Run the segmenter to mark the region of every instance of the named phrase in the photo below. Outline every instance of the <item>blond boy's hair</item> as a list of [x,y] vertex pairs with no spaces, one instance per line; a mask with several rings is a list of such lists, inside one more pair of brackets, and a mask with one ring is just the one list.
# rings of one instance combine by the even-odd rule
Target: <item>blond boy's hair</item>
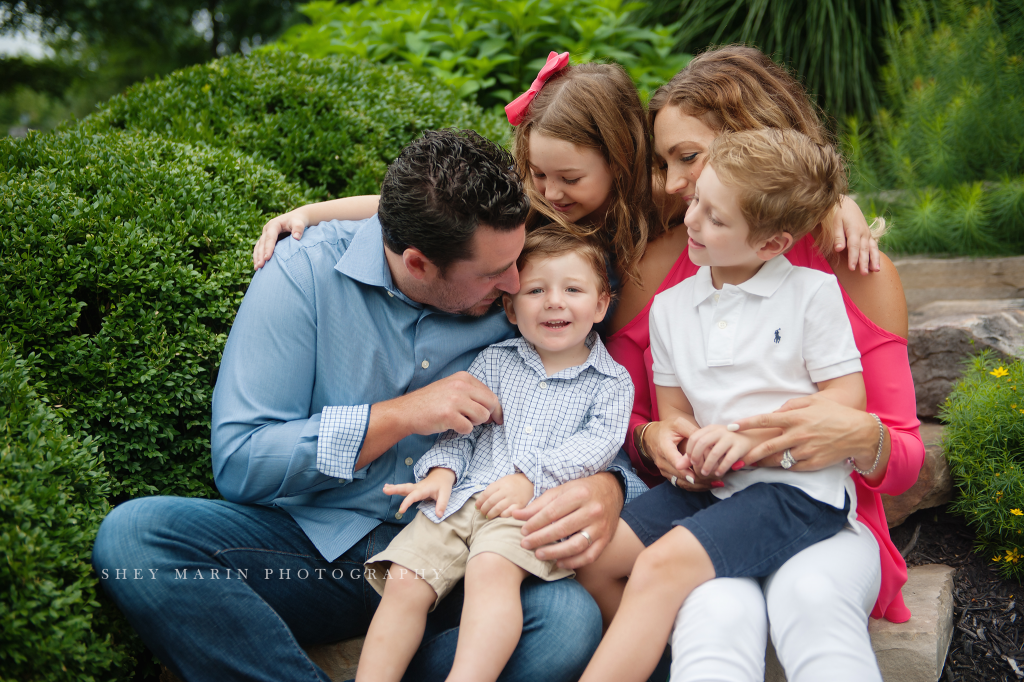
[[753,244],[787,231],[798,241],[820,223],[827,223],[839,205],[847,189],[846,169],[842,158],[831,145],[817,142],[797,131],[764,128],[720,135],[711,145],[707,162],[715,171],[722,183],[739,191],[739,208],[750,229],[748,243]]
[[528,261],[557,257],[570,253],[576,253],[591,267],[599,283],[599,293],[611,295],[611,292],[604,249],[593,239],[580,236],[567,230],[559,224],[549,224],[537,228],[527,234],[523,249],[517,261],[517,267],[521,271]]

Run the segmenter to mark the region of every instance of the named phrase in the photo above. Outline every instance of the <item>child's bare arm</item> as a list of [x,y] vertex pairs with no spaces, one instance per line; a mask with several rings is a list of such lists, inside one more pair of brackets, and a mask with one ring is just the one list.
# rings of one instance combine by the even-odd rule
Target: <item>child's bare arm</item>
[[863,411],[866,407],[866,393],[861,371],[817,383],[820,396],[842,405]]

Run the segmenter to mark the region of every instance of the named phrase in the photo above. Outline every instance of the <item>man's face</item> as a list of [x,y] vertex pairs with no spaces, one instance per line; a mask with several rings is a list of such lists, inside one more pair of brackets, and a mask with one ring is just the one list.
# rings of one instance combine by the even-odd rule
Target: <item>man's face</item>
[[523,247],[525,236],[525,226],[509,231],[498,231],[486,225],[478,225],[473,237],[472,248],[473,257],[468,260],[457,261],[450,266],[443,277],[438,275],[428,284],[431,300],[423,302],[448,312],[477,316],[485,314],[503,293],[516,294],[520,287],[516,261]]

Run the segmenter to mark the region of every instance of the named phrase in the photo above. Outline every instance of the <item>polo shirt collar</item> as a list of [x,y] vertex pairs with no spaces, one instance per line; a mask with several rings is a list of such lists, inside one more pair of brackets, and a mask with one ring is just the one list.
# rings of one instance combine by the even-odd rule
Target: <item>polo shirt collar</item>
[[354,234],[345,252],[335,266],[336,270],[355,280],[371,286],[382,287],[395,296],[415,307],[423,307],[422,305],[410,299],[396,287],[393,281],[385,254],[381,226],[378,216],[374,216],[364,221]]
[[[752,278],[738,285],[724,285],[723,290],[733,287],[752,295],[768,298],[773,295],[794,267],[784,255],[780,255],[766,262]],[[710,297],[717,291],[713,285],[710,266],[702,266],[694,277],[693,297],[692,302],[694,306],[698,306]]]

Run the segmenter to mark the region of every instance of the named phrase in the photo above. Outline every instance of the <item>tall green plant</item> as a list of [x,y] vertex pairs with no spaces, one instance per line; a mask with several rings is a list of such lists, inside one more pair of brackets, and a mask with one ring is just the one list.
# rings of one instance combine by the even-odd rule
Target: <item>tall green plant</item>
[[415,71],[429,73],[454,88],[463,97],[475,97],[484,107],[503,105],[528,87],[550,50],[570,50],[575,61],[614,61],[623,65],[645,95],[686,65],[690,56],[674,51],[676,26],[640,26],[632,14],[643,4],[621,0],[388,0],[362,0],[349,4],[320,0],[301,7],[311,24],[292,27],[272,48],[300,52],[316,57],[339,53],[385,63],[402,64]]
[[755,46],[791,68],[802,77],[807,88],[829,114],[841,119],[848,115],[871,116],[881,104],[874,80],[881,65],[881,42],[887,25],[896,21],[891,0],[652,0],[639,13],[642,20],[670,22],[678,27],[675,35],[679,49],[696,52],[710,45],[743,43]]
[[845,127],[845,146],[853,168],[852,179],[856,191],[892,219],[893,229],[884,243],[889,250],[967,254],[998,254],[1024,251],[1024,222],[1020,202],[1024,172],[1024,45],[1011,42],[1000,21],[999,5],[943,0],[937,7],[922,1],[907,4],[904,26],[892,30],[886,42],[890,63],[883,71],[883,81],[889,104],[868,126],[851,117]]

